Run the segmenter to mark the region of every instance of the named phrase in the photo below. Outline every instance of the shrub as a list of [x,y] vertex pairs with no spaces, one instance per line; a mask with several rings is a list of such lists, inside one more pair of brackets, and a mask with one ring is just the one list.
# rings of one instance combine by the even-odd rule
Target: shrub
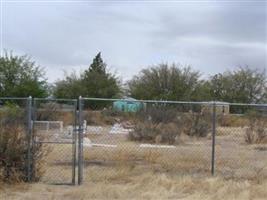
[[162,123],[157,127],[159,131],[158,138],[154,138],[158,140],[155,140],[156,143],[163,143],[174,144],[176,142],[180,142],[176,140],[178,140],[181,133],[181,130],[177,124],[173,123],[168,123],[166,124]]
[[113,125],[118,119],[118,115],[114,113],[112,114],[108,113],[107,115],[106,111],[92,111],[88,110],[84,112],[83,111],[83,116],[84,120],[86,120],[88,125],[94,125],[98,126],[107,125]]
[[101,115],[102,121],[103,123],[108,125],[112,125],[117,122],[121,120],[121,119],[125,113],[124,112],[116,111],[118,110],[108,109],[104,109],[101,111]]
[[186,115],[184,115],[183,123],[184,127],[184,133],[190,136],[205,137],[207,136],[211,128],[211,122],[208,114],[204,113],[190,113]]
[[24,180],[26,179],[27,167],[26,160],[27,162],[27,148],[25,134],[22,128],[20,127],[12,127],[6,126],[5,128],[1,127],[0,132],[0,162],[1,160],[0,169],[0,173],[1,171],[0,178],[1,180],[7,182],[12,181],[17,181]]
[[266,119],[257,112],[255,111],[251,111],[246,114],[246,116],[249,120],[249,124],[247,128],[246,126],[244,138],[245,136],[245,142],[249,144],[258,143],[263,143],[267,142],[267,134],[266,123]]
[[141,141],[154,142],[157,135],[156,130],[156,125],[150,122],[146,122],[144,123],[140,122],[136,124],[133,131],[129,133],[129,139],[135,141]]
[[173,108],[163,106],[159,107],[152,107],[148,109],[137,114],[138,118],[135,123],[134,129],[129,135],[129,140],[151,142],[162,143],[166,143],[171,144],[178,143],[180,139],[180,135],[183,133],[190,136],[203,137],[207,136],[210,130],[211,126],[211,119],[209,114],[203,112],[195,113],[197,112],[185,113],[179,112]]
[[244,135],[245,141],[246,143],[251,144],[255,142],[255,131],[254,133],[253,129],[247,127],[245,130],[245,137]]
[[155,124],[164,123],[168,123],[172,122],[176,119],[177,115],[177,111],[174,108],[168,107],[162,105],[160,106],[154,106],[148,107],[148,108],[137,113],[137,117],[142,121],[150,121]]
[[178,141],[177,140],[181,133],[181,131],[177,125],[173,123],[165,123],[155,124],[151,122],[140,122],[135,126],[134,131],[133,131],[129,133],[129,139],[134,141],[138,141],[154,143],[162,143],[173,144]]
[[[10,183],[14,182],[27,181],[28,167],[33,171],[33,165],[28,163],[28,150],[33,153],[33,147],[30,146],[29,150],[29,141],[24,127],[23,114],[22,110],[18,108],[13,106],[6,107],[1,108],[0,121],[0,181]],[[46,153],[43,145],[39,144],[34,147],[34,152],[32,155],[32,157],[35,161],[34,173],[32,179],[37,181],[42,176],[40,165],[43,160]]]
[[36,119],[38,120],[47,121],[57,121],[60,115],[59,110],[60,112],[60,105],[54,102],[49,102],[45,103],[40,103],[40,105],[37,105],[36,115]]
[[98,126],[105,125],[112,125],[119,122],[126,121],[132,121],[135,117],[135,113],[130,113],[118,111],[111,109],[104,109],[100,111],[88,110],[86,110],[83,114],[84,119],[86,120],[88,125],[94,125]]
[[244,127],[248,122],[248,120],[243,116],[236,115],[230,114],[222,114],[217,116],[218,122],[219,125],[225,127]]
[[88,125],[104,125],[104,122],[100,111],[91,111],[87,110],[83,112],[83,116],[84,120],[86,120]]
[[179,142],[179,137],[182,131],[181,119],[178,114],[177,110],[167,106],[160,106],[155,106],[149,107],[145,110],[141,111],[137,113],[137,119],[135,120],[135,124],[134,129],[129,135],[130,140],[147,142],[156,143],[161,143],[174,144],[175,142]]

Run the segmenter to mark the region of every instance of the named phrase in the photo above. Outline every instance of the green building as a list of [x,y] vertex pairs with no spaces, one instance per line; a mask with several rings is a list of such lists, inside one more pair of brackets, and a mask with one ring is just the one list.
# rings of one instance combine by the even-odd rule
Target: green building
[[140,110],[144,107],[144,103],[140,102],[135,99],[128,97],[124,97],[126,98],[113,102],[113,109],[118,111],[127,112],[136,112]]

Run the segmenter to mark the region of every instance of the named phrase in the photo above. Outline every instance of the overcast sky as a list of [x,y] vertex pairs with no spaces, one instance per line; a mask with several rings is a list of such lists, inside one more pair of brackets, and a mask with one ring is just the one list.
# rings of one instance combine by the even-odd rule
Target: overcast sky
[[94,1],[76,2],[22,2],[5,0],[2,4],[2,48],[18,54],[28,54],[41,66],[45,68],[47,76],[50,82],[63,78],[64,70],[69,72],[73,70],[80,71],[87,68],[96,54],[101,50],[103,58],[111,71],[115,72],[124,80],[130,79],[133,75],[137,74],[142,68],[163,62],[175,62],[192,66],[192,68],[200,71],[206,76],[240,66],[247,65],[254,68],[267,68],[266,58],[267,54],[266,40],[267,28],[267,1],[237,1],[233,2],[227,1],[192,1],[187,3],[179,1],[132,1],[124,2],[116,1],[110,2],[106,1],[98,2]]

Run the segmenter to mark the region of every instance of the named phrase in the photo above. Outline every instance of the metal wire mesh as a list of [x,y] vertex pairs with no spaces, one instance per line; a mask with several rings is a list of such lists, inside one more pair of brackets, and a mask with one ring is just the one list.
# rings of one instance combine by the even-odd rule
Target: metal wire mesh
[[267,177],[267,153],[266,155],[267,147],[267,105],[241,105],[229,104],[230,109],[230,113],[226,115],[218,115],[217,119],[216,140],[216,169],[218,174],[226,178],[245,179],[251,179],[253,180]]
[[158,173],[199,176],[217,175],[226,178],[259,180],[267,177],[267,105],[226,103],[222,102],[190,102],[158,101],[140,101],[133,99],[110,99],[80,98],[79,100],[55,99],[7,98],[0,98],[0,148],[1,158],[3,158],[5,135],[19,134],[23,135],[23,157],[22,162],[23,179],[30,181],[41,181],[56,184],[80,184],[84,181],[93,181],[115,179],[128,182],[132,175],[147,173]]
[[15,177],[19,180],[28,180],[30,171],[30,152],[29,131],[28,116],[30,115],[29,110],[29,102],[27,98],[13,98],[0,98],[0,173],[0,177],[6,181],[14,181]]
[[35,165],[35,171],[41,174],[41,181],[56,184],[74,184],[75,182],[76,137],[75,131],[77,102],[72,100],[61,100],[39,99],[35,99],[33,106],[33,129],[34,141],[35,149],[42,148],[42,153],[45,154],[44,159]]
[[132,170],[132,173],[144,173],[150,171],[159,173],[164,172],[180,174],[206,175],[210,174],[211,166],[211,142],[212,108],[208,103],[180,103],[178,104],[166,102],[149,102],[125,100],[107,100],[83,99],[83,150],[84,180],[97,180],[108,177],[108,173],[112,177],[125,172],[125,170]]
[[[83,170],[84,180],[96,180],[115,177],[123,173],[122,177],[132,174],[149,172],[173,174],[190,174],[194,176],[205,176],[211,174],[220,175],[226,178],[250,178],[267,177],[267,157],[266,153],[267,127],[266,115],[267,105],[230,104],[222,102],[175,102],[153,101],[139,101],[130,99],[116,100],[86,98],[82,100],[83,109],[81,121],[83,128]],[[127,170],[131,172],[125,174]]]

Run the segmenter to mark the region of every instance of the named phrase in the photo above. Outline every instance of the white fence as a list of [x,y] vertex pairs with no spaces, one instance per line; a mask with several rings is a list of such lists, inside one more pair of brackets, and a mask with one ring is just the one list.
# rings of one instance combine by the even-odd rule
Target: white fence
[[52,130],[58,130],[61,134],[63,131],[63,121],[32,121],[32,127],[34,122],[34,127],[39,130],[46,131],[48,132]]

